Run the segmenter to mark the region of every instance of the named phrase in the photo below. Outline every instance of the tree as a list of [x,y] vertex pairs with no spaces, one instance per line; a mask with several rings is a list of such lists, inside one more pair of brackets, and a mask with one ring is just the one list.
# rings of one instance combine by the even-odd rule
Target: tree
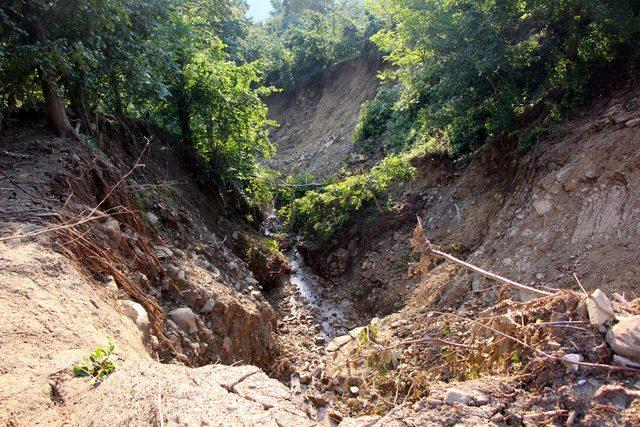
[[[639,2],[629,0],[574,0],[553,2],[538,0],[524,2],[517,0],[490,1],[444,0],[425,1],[405,0],[366,0],[365,4],[383,24],[383,29],[372,38],[380,49],[387,52],[394,69],[387,72],[387,77],[398,81],[402,85],[395,103],[388,103],[394,112],[405,112],[415,137],[425,139],[438,133],[450,142],[453,154],[464,154],[488,142],[513,135],[525,145],[538,132],[542,132],[564,111],[569,111],[588,98],[589,89],[594,81],[605,76],[612,67],[632,69],[637,66],[639,55],[632,45],[639,34]],[[397,115],[385,114],[397,122]]]
[[[3,8],[4,25],[8,26],[10,30],[19,31],[25,43],[33,46],[35,51],[44,56],[49,49],[49,43],[40,16],[42,11],[47,10],[47,3],[36,0],[24,0],[5,10],[9,3],[15,3],[4,1]],[[37,73],[40,80],[43,95],[49,120],[56,133],[61,136],[72,136],[78,138],[77,134],[72,127],[67,115],[61,94],[55,80],[56,75],[41,61],[36,67]]]

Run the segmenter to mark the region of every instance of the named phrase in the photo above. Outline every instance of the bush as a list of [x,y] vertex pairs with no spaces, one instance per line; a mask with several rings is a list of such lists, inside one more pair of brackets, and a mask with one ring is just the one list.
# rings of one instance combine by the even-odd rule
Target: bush
[[[463,155],[503,136],[513,136],[526,146],[561,117],[570,113],[589,99],[594,85],[600,79],[609,79],[613,70],[624,73],[636,70],[640,64],[640,54],[635,44],[640,34],[640,3],[634,0],[580,0],[564,2],[506,0],[501,2],[455,0],[440,2],[420,2],[412,0],[366,0],[365,4],[382,24],[383,28],[372,39],[384,52],[394,68],[388,72],[401,85],[393,97],[383,85],[379,96],[364,107],[356,138],[361,139],[380,137],[393,140],[390,129],[412,130],[409,136],[425,138],[438,133],[448,139],[453,155]],[[403,111],[416,113],[399,118],[392,113]]]
[[387,191],[390,185],[414,176],[415,170],[410,164],[410,159],[408,155],[401,156],[390,155],[368,172],[352,176],[336,181],[317,191],[310,191],[290,205],[281,210],[280,214],[285,217],[285,228],[293,232],[301,232],[307,236],[327,242],[338,233],[344,230],[351,222],[355,216],[373,203],[377,203],[380,207],[385,206],[388,198]]

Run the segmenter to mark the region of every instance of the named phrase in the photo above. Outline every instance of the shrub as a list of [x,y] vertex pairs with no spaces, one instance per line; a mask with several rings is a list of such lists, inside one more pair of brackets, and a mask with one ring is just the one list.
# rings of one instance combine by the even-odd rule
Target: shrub
[[285,217],[285,226],[289,231],[298,232],[325,242],[329,240],[337,233],[344,230],[357,214],[361,212],[372,203],[376,203],[381,207],[387,203],[387,191],[390,185],[414,176],[415,170],[410,164],[410,156],[390,155],[368,172],[350,176],[332,183],[320,190],[307,192],[304,196],[296,200],[290,205],[281,210],[281,215]]
[[84,358],[83,362],[74,366],[73,370],[75,375],[79,377],[83,377],[87,376],[92,377],[99,381],[103,380],[107,376],[114,372],[116,368],[115,363],[110,360],[114,347],[113,343],[109,342],[106,348],[100,346],[88,357]]

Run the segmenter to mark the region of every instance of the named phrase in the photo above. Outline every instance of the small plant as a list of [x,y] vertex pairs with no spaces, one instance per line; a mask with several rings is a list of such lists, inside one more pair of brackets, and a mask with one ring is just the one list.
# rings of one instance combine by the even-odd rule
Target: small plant
[[107,348],[99,346],[96,349],[88,358],[84,358],[83,362],[74,366],[73,370],[75,375],[79,377],[92,377],[99,381],[103,380],[107,376],[115,371],[116,367],[114,363],[110,358],[114,349],[114,344],[109,341]]

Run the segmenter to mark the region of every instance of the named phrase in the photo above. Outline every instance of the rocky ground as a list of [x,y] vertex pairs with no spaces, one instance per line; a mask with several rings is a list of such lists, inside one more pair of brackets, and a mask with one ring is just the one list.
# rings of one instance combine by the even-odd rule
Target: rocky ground
[[[216,205],[213,193],[195,183],[193,159],[167,135],[154,128],[130,121],[104,117],[105,134],[87,148],[52,135],[40,119],[25,118],[6,127],[0,135],[0,310],[0,344],[0,421],[10,425],[41,424],[104,425],[153,424],[274,425],[536,425],[540,424],[631,425],[639,423],[638,375],[640,327],[636,269],[638,230],[640,115],[635,92],[625,91],[594,106],[590,113],[567,124],[563,133],[519,160],[509,157],[513,147],[494,145],[463,165],[440,158],[417,159],[418,179],[394,190],[398,210],[357,226],[325,252],[306,242],[291,246],[285,258],[250,257],[264,238],[258,229]],[[100,345],[112,341],[117,370],[101,383],[73,376],[71,368]],[[433,255],[433,248],[537,290],[501,284]],[[416,235],[416,216],[425,226]]]

